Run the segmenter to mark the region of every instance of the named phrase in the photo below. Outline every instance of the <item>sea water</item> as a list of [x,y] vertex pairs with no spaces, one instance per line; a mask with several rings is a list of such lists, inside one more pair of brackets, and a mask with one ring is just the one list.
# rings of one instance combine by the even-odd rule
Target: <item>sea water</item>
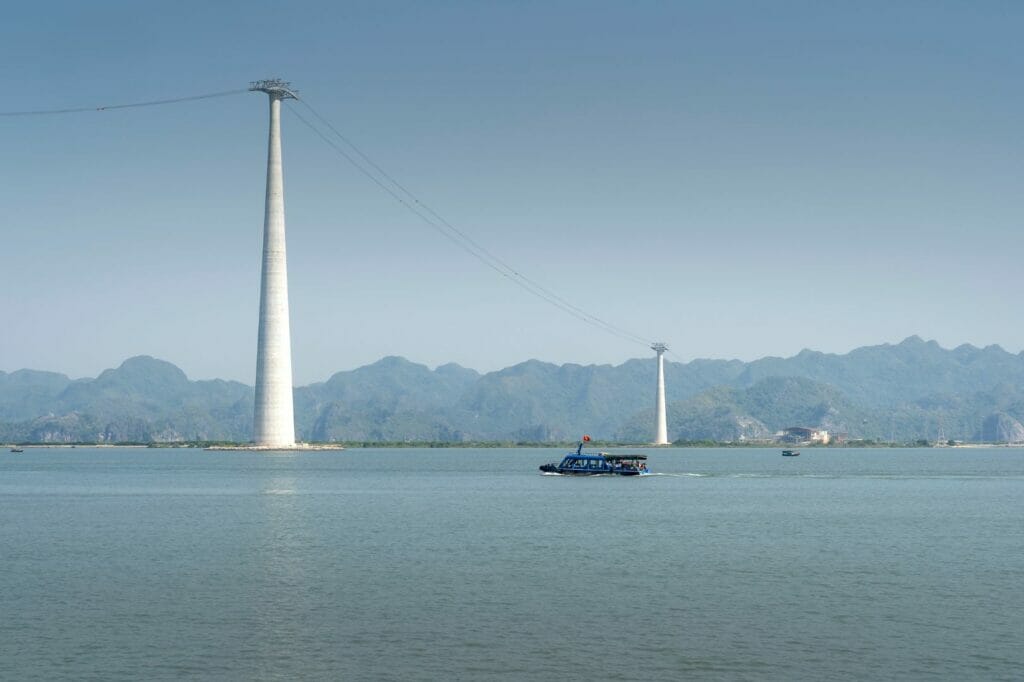
[[1018,680],[1024,678],[1024,451],[1018,449],[804,450],[799,458],[782,458],[778,449],[648,449],[652,477],[545,477],[536,468],[564,453],[540,449],[389,449],[287,454],[139,449],[26,449],[25,454],[0,453],[0,679],[477,680]]

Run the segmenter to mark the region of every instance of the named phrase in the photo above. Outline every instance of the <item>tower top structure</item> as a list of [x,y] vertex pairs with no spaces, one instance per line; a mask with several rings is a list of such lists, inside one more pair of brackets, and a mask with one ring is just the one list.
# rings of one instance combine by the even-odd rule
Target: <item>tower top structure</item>
[[655,351],[660,354],[665,352],[668,350],[668,346],[662,342],[656,342],[651,345],[651,349]]
[[258,91],[266,93],[272,98],[281,100],[286,99],[298,99],[297,92],[291,88],[291,83],[277,78],[254,81],[250,83],[249,91]]

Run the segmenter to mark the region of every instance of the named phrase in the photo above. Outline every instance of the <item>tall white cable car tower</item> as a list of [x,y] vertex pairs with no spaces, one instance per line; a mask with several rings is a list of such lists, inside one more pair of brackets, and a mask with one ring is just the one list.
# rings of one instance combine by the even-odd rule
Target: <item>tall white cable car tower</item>
[[295,444],[288,294],[280,123],[281,100],[297,98],[287,82],[273,79],[253,82],[249,89],[266,93],[269,97],[270,119],[259,317],[253,443],[259,448],[294,448]]

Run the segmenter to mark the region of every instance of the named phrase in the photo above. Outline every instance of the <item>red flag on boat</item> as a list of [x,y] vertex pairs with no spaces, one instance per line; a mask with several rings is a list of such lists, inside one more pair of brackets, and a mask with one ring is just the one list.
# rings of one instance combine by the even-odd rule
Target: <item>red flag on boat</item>
[[588,442],[591,440],[590,436],[585,434],[586,435],[583,435],[582,439],[584,442]]

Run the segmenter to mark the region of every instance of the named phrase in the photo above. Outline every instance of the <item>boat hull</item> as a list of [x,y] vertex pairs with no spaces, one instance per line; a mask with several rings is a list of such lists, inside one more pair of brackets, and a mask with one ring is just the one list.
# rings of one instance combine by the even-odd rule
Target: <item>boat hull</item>
[[600,475],[623,476],[637,476],[641,475],[641,471],[631,470],[617,470],[613,469],[605,470],[581,470],[577,469],[560,467],[559,465],[551,463],[539,466],[540,471],[547,473],[554,473],[566,475],[581,476],[595,476]]

